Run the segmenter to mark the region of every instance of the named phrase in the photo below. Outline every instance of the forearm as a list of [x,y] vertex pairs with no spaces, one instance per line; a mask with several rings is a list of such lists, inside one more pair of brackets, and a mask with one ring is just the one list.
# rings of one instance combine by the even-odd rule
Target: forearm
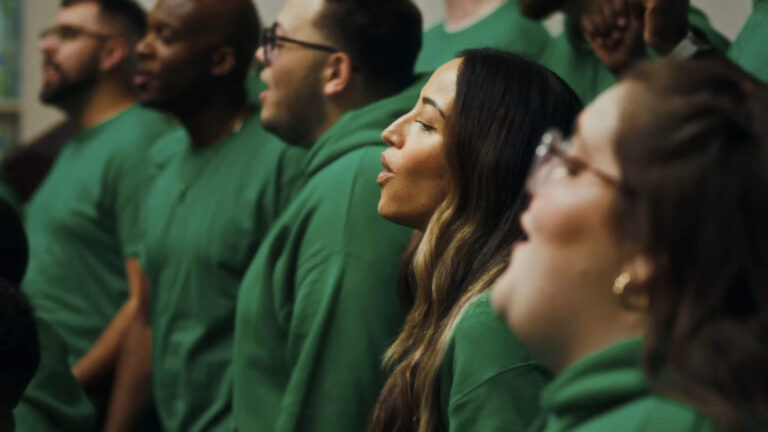
[[104,430],[108,432],[135,431],[139,421],[143,418],[149,407],[150,403],[152,367],[151,356],[151,332],[148,323],[139,317],[129,328],[117,362],[112,394]]
[[115,363],[124,337],[130,325],[135,319],[139,305],[135,299],[129,299],[120,309],[111,322],[91,348],[72,368],[72,372],[87,392],[91,393],[102,387],[114,371]]

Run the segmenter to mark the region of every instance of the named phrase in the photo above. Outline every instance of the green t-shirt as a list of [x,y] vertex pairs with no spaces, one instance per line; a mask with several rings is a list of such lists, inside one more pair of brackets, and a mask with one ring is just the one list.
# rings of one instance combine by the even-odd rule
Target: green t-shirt
[[307,183],[273,227],[257,253],[240,288],[236,317],[233,373],[234,393],[233,408],[238,431],[363,431],[386,376],[381,366],[382,355],[397,336],[406,314],[398,295],[397,280],[400,258],[412,231],[382,219],[376,211],[380,192],[375,180],[381,170],[380,157],[384,147],[380,137],[383,129],[414,106],[423,83],[423,79],[402,93],[346,114],[318,140],[310,151],[306,171]]
[[539,397],[541,391],[551,378],[551,374],[535,359],[526,350],[493,309],[490,299],[490,292],[482,294],[468,306],[456,326],[449,342],[441,368],[439,378],[442,431],[525,431],[539,413]]
[[173,127],[159,114],[135,104],[100,125],[81,131],[66,144],[49,173],[29,204],[26,223],[30,246],[30,263],[21,288],[28,296],[38,316],[48,322],[60,334],[68,349],[70,366],[76,363],[90,348],[129,296],[125,272],[126,259],[136,254],[141,235],[138,222],[140,205],[150,181],[148,155],[157,138]]
[[620,431],[643,432],[672,431],[681,432],[690,431],[705,432],[718,430],[709,419],[692,408],[677,401],[652,392],[641,365],[643,343],[641,339],[631,339],[613,345],[578,361],[561,372],[542,393],[541,404],[542,412],[530,432],[544,431],[549,432],[607,432]]
[[745,70],[764,82],[768,82],[768,55],[766,55],[766,48],[768,48],[768,0],[753,0],[753,10],[745,26],[731,47],[729,53],[729,57],[737,63],[741,65]]
[[203,148],[191,148],[186,132],[182,130],[167,135],[156,147],[175,150],[150,189],[144,210],[145,238],[141,253],[141,262],[150,282],[153,367],[153,390],[156,406],[164,427],[167,431],[232,431],[230,371],[235,306],[239,285],[262,239],[301,182],[306,151],[295,147],[291,148],[264,130],[257,111],[240,130],[214,145]]
[[551,38],[544,26],[523,16],[519,11],[518,0],[508,0],[490,14],[467,28],[454,32],[446,32],[443,21],[424,32],[421,52],[417,59],[415,69],[418,73],[433,71],[443,64],[456,57],[458,53],[466,49],[490,47],[514,52],[535,60],[541,56]]
[[[566,18],[563,32],[552,40],[540,59],[542,63],[556,73],[568,83],[580,97],[586,106],[604,90],[616,83],[616,76],[602,63],[582,36],[578,25],[571,18]],[[707,17],[697,8],[691,7],[689,14],[689,23],[704,33],[712,45],[721,52],[726,52],[729,46],[728,40],[715,30],[710,24]]]
[[56,332],[42,320],[38,319],[36,323],[40,349],[40,362],[38,368],[13,413],[17,432],[92,432],[95,420],[94,409],[76,378],[72,375],[68,360],[67,348]]

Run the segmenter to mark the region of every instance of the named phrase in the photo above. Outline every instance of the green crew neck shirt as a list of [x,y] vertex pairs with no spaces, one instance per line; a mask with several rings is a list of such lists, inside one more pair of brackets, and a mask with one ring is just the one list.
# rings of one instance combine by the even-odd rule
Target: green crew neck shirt
[[768,55],[766,55],[766,49],[768,46],[768,0],[753,0],[753,10],[745,26],[731,47],[729,53],[729,57],[747,71],[763,82],[768,82]]
[[491,304],[490,293],[486,291],[471,302],[456,325],[448,345],[439,374],[442,431],[525,431],[539,414],[539,400],[541,389],[551,380],[551,374],[527,351],[494,310]]
[[545,27],[541,23],[528,19],[521,14],[519,9],[518,0],[508,0],[488,15],[466,28],[455,32],[447,32],[442,21],[426,31],[423,36],[422,48],[416,62],[415,70],[419,73],[434,71],[443,64],[455,58],[459,52],[467,49],[490,47],[517,53],[534,60],[538,59],[544,51],[551,38]]
[[[49,323],[61,336],[68,349],[70,365],[74,365],[90,348],[126,300],[129,293],[125,272],[125,261],[136,254],[141,236],[138,220],[141,204],[151,179],[148,154],[158,138],[174,127],[159,114],[137,105],[133,105],[100,125],[81,131],[66,144],[46,178],[32,199],[27,210],[26,225],[30,248],[29,266],[22,286],[38,316]],[[108,394],[95,395],[93,400],[99,413],[104,409]]]
[[396,289],[400,258],[410,237],[411,231],[381,218],[376,211],[380,193],[375,177],[381,170],[380,157],[384,147],[380,137],[383,129],[412,108],[425,81],[421,80],[402,93],[347,113],[317,141],[310,151],[306,171],[307,183],[273,227],[257,253],[240,288],[236,317],[233,370],[235,423],[238,431],[363,431],[386,376],[381,366],[382,355],[398,334],[406,314]]
[[43,320],[37,319],[36,326],[40,348],[40,362],[38,368],[13,412],[16,432],[92,432],[95,420],[94,409],[80,384],[72,374],[69,364],[67,348],[56,332]]
[[[552,40],[543,54],[540,58],[541,63],[548,67],[566,81],[576,91],[585,106],[617,81],[615,76],[600,60],[594,53],[587,41],[582,36],[578,24],[573,19],[566,17],[564,25],[564,31]],[[726,52],[729,46],[728,40],[715,30],[711,25],[707,17],[699,9],[691,7],[689,13],[689,23],[704,33],[713,47],[721,52]]]
[[288,146],[264,130],[256,111],[239,131],[207,148],[192,148],[185,130],[168,135],[157,146],[174,152],[168,161],[163,155],[164,167],[151,188],[146,202],[143,221],[146,232],[140,260],[150,282],[153,367],[153,391],[158,412],[165,429],[169,431],[232,431],[230,372],[235,305],[239,286],[255,252],[268,229],[301,183],[306,150]]
[[585,357],[561,372],[543,392],[541,400],[542,413],[533,426],[530,432],[559,432],[563,431],[584,432],[610,432],[617,431],[640,432],[675,431],[680,432],[690,431],[705,432],[718,430],[710,420],[692,408],[673,399],[656,394],[651,390],[641,365],[643,342],[637,338],[618,343]]

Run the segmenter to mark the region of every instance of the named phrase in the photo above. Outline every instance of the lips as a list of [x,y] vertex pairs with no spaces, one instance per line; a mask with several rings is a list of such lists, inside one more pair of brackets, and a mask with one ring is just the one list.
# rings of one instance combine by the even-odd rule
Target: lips
[[394,177],[394,173],[391,169],[383,152],[380,160],[385,169],[385,170],[380,173],[377,178],[377,183],[382,187],[390,178]]
[[133,79],[134,85],[143,85],[147,83],[153,77],[153,73],[145,69],[138,69],[134,74]]

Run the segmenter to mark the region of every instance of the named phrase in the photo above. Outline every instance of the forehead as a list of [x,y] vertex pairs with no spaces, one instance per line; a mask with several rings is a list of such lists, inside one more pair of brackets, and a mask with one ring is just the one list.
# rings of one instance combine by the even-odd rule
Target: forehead
[[194,0],[159,0],[155,7],[150,14],[150,19],[159,20],[177,27],[188,27],[199,26],[203,24],[201,18],[203,6]]
[[315,17],[321,12],[324,5],[324,0],[287,0],[280,12],[277,19],[283,29],[289,32],[296,32],[310,27]]
[[628,103],[632,103],[633,88],[624,81],[604,92],[584,110],[577,120],[577,132],[574,139],[575,151],[585,157],[591,163],[609,173],[618,174],[619,169],[615,157],[614,145],[624,108]]
[[463,61],[462,59],[455,59],[439,67],[432,75],[422,90],[422,97],[427,97],[435,101],[441,108],[445,110],[449,109],[455,97],[458,74],[461,65]]
[[100,6],[95,2],[83,2],[60,8],[54,23],[60,25],[69,24],[67,25],[90,26],[96,26],[100,24],[99,16],[100,12]]

